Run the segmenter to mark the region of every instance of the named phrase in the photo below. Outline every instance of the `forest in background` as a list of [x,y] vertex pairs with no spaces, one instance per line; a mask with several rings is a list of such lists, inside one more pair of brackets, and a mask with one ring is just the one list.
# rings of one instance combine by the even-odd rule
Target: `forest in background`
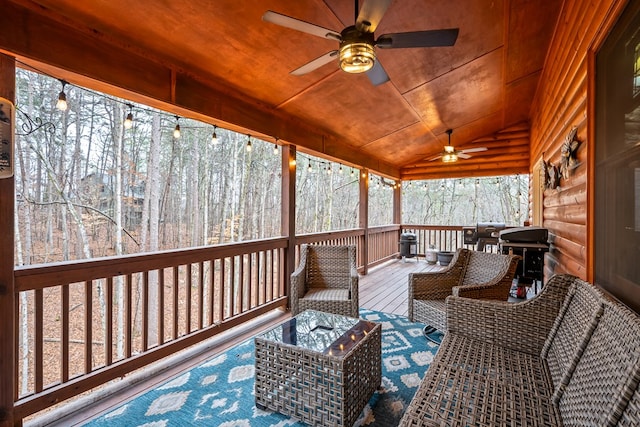
[[[39,73],[18,69],[16,75],[16,240],[16,265],[23,265],[234,242],[279,236],[281,203],[281,147],[272,143],[205,123],[181,117],[75,86]],[[477,222],[494,221],[515,225],[522,224],[528,212],[528,175],[486,178],[406,182],[402,186],[402,222],[408,224],[451,225],[472,225]],[[358,228],[358,192],[360,175],[357,169],[298,151],[296,199],[296,230],[298,234]],[[369,189],[369,226],[386,225],[392,223],[393,181],[371,173]],[[61,89],[65,91],[68,107],[64,112],[55,107]],[[134,116],[130,128],[124,127],[127,114]],[[180,125],[180,137],[173,135],[176,125]]]

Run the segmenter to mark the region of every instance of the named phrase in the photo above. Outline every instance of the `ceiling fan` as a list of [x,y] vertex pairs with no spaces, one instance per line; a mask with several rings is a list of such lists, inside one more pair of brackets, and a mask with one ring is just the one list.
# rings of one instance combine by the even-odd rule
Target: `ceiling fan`
[[269,10],[261,17],[264,21],[292,29],[339,42],[338,49],[330,51],[291,72],[294,75],[304,75],[338,58],[339,64],[342,70],[349,73],[359,73],[366,72],[373,85],[380,85],[389,80],[387,73],[376,58],[375,48],[407,48],[453,46],[457,40],[459,28],[384,34],[375,39],[374,32],[392,0],[366,0],[360,10],[358,6],[358,0],[355,0],[355,25],[346,27],[340,32],[332,30]]
[[463,159],[467,159],[473,157],[467,154],[468,153],[487,151],[487,147],[478,147],[460,150],[456,150],[451,144],[451,135],[453,131],[451,128],[445,131],[448,135],[448,145],[444,146],[443,152],[437,156],[429,159],[428,161],[433,161],[441,158],[444,163],[449,163],[456,162],[459,158]]

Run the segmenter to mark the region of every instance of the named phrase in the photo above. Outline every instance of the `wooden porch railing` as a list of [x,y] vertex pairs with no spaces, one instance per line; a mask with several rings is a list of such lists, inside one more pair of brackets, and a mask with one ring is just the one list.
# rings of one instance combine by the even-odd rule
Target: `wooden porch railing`
[[[284,276],[288,238],[275,238],[199,248],[22,267],[15,268],[15,281],[17,294],[16,345],[18,352],[16,359],[15,419],[21,419],[150,364],[269,311],[287,304],[287,280]],[[441,249],[454,250],[462,246],[462,227],[412,226],[393,225],[366,230],[360,229],[295,236],[296,263],[301,243],[357,245],[358,267],[362,269],[398,256],[400,232],[410,231],[418,233],[420,255],[432,243]]]
[[[431,246],[441,251],[455,251],[460,248],[475,249],[477,245],[465,245],[463,235],[463,226],[419,225],[402,225],[402,233],[408,232],[416,234],[417,240],[417,253],[423,256]],[[498,252],[497,245],[488,245],[484,248],[486,252]]]

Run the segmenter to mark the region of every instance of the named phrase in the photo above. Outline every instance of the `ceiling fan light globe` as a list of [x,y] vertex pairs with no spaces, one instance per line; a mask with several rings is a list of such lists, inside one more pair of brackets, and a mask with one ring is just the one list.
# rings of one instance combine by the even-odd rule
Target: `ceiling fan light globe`
[[447,153],[443,154],[442,159],[443,162],[445,163],[449,163],[456,162],[458,159],[458,155],[454,152],[452,153]]
[[341,69],[346,72],[351,73],[362,73],[371,69],[375,63],[376,57],[373,45],[362,42],[355,42],[351,43],[345,43],[341,45],[339,52],[339,60]]
[[444,145],[444,152],[447,153],[454,153],[455,151],[454,147],[450,145],[446,145],[445,147]]

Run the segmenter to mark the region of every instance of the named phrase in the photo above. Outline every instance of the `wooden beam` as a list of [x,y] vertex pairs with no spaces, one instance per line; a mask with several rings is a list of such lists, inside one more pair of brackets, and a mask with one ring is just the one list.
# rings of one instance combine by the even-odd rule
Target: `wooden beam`
[[[15,351],[17,347],[16,327],[15,327],[17,304],[14,277],[14,263],[15,255],[14,250],[15,221],[14,217],[15,201],[15,176],[0,179],[0,228],[4,237],[0,241],[0,312],[3,318],[0,324],[0,427],[14,427],[14,398],[17,394]],[[0,96],[15,103],[15,61],[13,57],[0,54]]]

